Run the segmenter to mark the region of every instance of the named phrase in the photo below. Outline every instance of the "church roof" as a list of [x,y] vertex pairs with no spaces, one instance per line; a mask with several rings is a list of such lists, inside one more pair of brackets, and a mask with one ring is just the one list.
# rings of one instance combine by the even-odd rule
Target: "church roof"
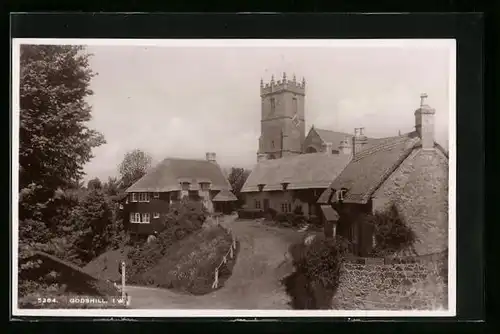
[[[323,129],[319,129],[314,127],[314,130],[323,141],[323,142],[327,142],[332,143],[336,148],[340,143],[341,141],[347,138],[349,141],[349,143],[352,143],[352,139],[353,135],[351,134]],[[367,149],[373,146],[377,145],[383,141],[384,141],[388,138],[367,138],[367,143],[363,146],[363,150]]]
[[255,166],[245,183],[241,191],[244,192],[252,192],[259,191],[259,185],[264,185],[262,191],[283,190],[283,183],[288,183],[287,189],[327,188],[330,184],[340,173],[350,161],[350,155],[339,154],[311,153],[285,157],[278,159],[262,161]]
[[406,158],[421,141],[415,131],[401,136],[381,139],[379,144],[373,146],[360,152],[347,166],[323,193],[318,200],[318,203],[327,203],[334,189],[346,188],[347,190],[344,198],[344,202],[349,203],[367,203],[370,198],[380,185]]
[[199,182],[211,182],[211,190],[231,190],[231,187],[218,164],[205,160],[184,159],[176,158],[167,158],[159,164],[130,187],[125,192],[165,192],[181,190],[180,185],[181,182],[187,182],[191,183],[191,190],[197,190]]

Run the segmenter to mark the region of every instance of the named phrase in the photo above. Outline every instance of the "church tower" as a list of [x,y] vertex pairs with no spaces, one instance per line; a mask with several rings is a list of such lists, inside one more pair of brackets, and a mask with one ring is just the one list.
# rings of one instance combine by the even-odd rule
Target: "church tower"
[[292,80],[288,80],[285,72],[282,79],[275,82],[273,75],[270,82],[265,84],[261,79],[260,93],[261,97],[261,135],[259,139],[258,161],[269,159],[274,159],[291,155],[301,154],[302,150],[302,145],[305,138],[305,115],[304,111],[305,101],[305,78],[301,82],[297,82],[295,75]]

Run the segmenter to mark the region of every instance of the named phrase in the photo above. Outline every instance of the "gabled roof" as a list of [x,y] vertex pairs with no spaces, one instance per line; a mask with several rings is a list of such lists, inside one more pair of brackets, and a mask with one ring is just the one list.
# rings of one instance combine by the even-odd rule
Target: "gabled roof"
[[311,153],[291,156],[273,160],[262,161],[255,166],[245,183],[241,191],[244,192],[250,192],[259,191],[259,185],[264,185],[263,191],[279,190],[283,190],[283,183],[288,183],[287,189],[327,188],[330,183],[334,180],[350,161],[350,155],[339,154]]
[[181,190],[180,182],[191,182],[191,190],[199,189],[199,183],[204,182],[211,182],[211,190],[231,190],[230,184],[224,176],[222,170],[218,164],[205,160],[184,159],[176,158],[167,158],[160,163],[153,169],[126,190],[126,192],[164,192]]
[[349,164],[331,184],[329,188],[318,198],[318,203],[328,203],[334,189],[338,190],[342,188],[346,188],[347,192],[344,198],[344,202],[349,203],[367,203],[371,196],[379,186],[404,160],[420,143],[420,139],[416,132],[412,132],[401,136],[388,138],[382,141],[378,144],[360,152]]
[[[352,146],[352,139],[353,135],[351,134],[322,129],[314,128],[313,129],[324,142],[328,142],[332,144],[335,150],[339,146],[341,141],[347,138]],[[364,150],[379,144],[388,138],[367,138],[367,143],[363,146],[362,150]]]
[[214,202],[226,202],[235,201],[239,200],[237,198],[231,191],[227,190],[222,190],[211,200]]

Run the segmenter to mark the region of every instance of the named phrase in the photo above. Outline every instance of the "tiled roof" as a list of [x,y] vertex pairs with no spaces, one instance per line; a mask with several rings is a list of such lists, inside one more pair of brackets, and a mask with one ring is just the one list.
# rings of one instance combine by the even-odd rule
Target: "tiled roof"
[[[332,143],[334,150],[339,146],[341,141],[347,138],[352,146],[352,139],[353,135],[351,134],[322,129],[314,128],[316,132],[324,142]],[[378,144],[388,138],[367,138],[367,141],[363,149],[364,150]]]
[[380,141],[380,143],[360,152],[349,164],[332,183],[328,189],[318,198],[318,203],[327,203],[333,189],[347,188],[347,192],[344,198],[344,202],[351,203],[366,203],[377,188],[413,150],[420,143],[420,139],[416,133],[412,132],[401,136],[388,138]]
[[237,198],[231,191],[227,190],[222,190],[214,197],[212,201],[217,202],[222,202],[237,201]]
[[283,186],[282,183],[288,183],[287,189],[327,188],[330,183],[334,180],[350,161],[350,156],[342,154],[311,153],[281,158],[279,159],[262,161],[255,166],[244,185],[241,192],[251,192],[259,190],[258,185],[263,184],[264,186],[263,191],[277,190],[282,190]]
[[224,176],[220,166],[212,162],[205,160],[182,159],[176,158],[167,158],[159,164],[130,187],[125,192],[164,192],[180,190],[180,182],[191,182],[191,190],[199,189],[199,182],[211,182],[211,190],[231,190],[230,184]]

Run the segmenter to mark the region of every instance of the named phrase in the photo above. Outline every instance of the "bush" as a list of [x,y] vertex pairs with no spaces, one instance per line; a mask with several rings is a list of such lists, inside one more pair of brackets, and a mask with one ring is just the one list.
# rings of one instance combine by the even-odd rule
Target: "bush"
[[241,219],[256,219],[263,218],[264,216],[264,211],[260,209],[241,209],[237,211],[238,213],[238,217]]
[[131,283],[137,284],[142,280],[140,275],[157,264],[164,256],[170,246],[201,228],[208,214],[201,203],[186,200],[172,205],[163,223],[163,229],[158,235],[155,241],[150,243],[141,243],[130,249],[127,255],[127,259],[128,269],[126,274]]
[[282,281],[288,294],[291,298],[291,304],[294,309],[326,309],[331,308],[331,301],[338,287],[340,278],[340,268],[345,251],[344,247],[340,241],[335,239],[328,240],[320,236],[316,236],[310,245],[306,246],[304,243],[291,245],[290,250],[293,260],[294,272]]
[[[212,226],[189,236],[183,240],[172,245],[167,251],[165,256],[151,269],[140,275],[140,283],[165,288],[177,290],[194,294],[205,294],[212,291],[212,284],[214,280],[214,273],[215,269],[221,262],[223,257],[228,251],[232,242],[232,237],[226,230],[219,226]],[[219,288],[230,275],[236,259],[227,257],[227,263],[220,268],[219,275]]]
[[323,224],[321,220],[318,216],[314,215],[310,215],[308,219],[308,223],[315,227],[323,227]]
[[289,213],[278,213],[275,218],[276,222],[277,222],[284,226],[288,226],[297,227],[306,222],[306,218],[302,215],[301,214]]
[[376,244],[375,248],[371,251],[373,256],[387,256],[411,248],[417,238],[413,230],[409,227],[406,224],[395,205],[393,205],[386,211],[364,216],[360,219],[362,223],[373,225]]

